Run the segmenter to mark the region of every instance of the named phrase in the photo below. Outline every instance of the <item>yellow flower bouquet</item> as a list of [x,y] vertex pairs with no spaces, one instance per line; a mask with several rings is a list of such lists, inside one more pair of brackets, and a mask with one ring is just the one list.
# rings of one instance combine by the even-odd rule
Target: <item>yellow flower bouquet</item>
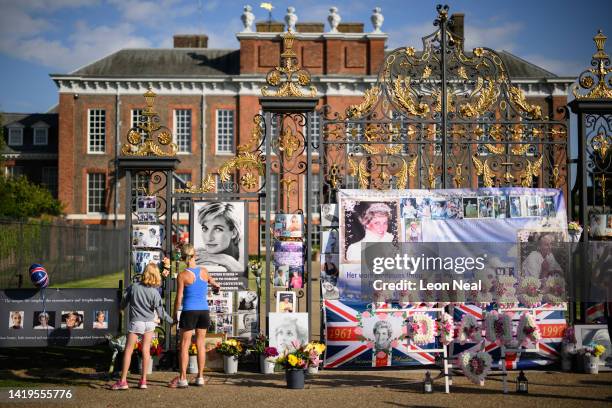
[[244,352],[245,348],[239,340],[235,339],[229,339],[222,342],[217,345],[216,350],[219,354],[226,356],[233,356],[240,357]]

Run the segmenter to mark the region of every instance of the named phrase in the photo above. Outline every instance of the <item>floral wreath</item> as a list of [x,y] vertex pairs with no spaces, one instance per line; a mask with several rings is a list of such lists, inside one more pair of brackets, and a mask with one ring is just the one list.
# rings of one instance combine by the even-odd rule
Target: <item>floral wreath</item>
[[510,316],[505,313],[498,313],[497,311],[487,312],[485,319],[486,339],[492,343],[496,342],[501,345],[507,345],[511,343],[513,339],[512,330],[512,324]]
[[446,312],[442,312],[438,321],[437,320],[438,332],[440,335],[440,340],[443,345],[448,345],[453,341],[454,333],[454,321],[452,316]]
[[537,307],[541,305],[542,299],[542,294],[540,290],[541,283],[540,279],[535,277],[529,276],[520,280],[519,287],[519,299],[522,304],[529,308]]
[[463,353],[460,358],[460,364],[465,376],[471,381],[476,384],[481,384],[491,370],[492,360],[491,356],[486,352],[481,351],[476,353],[466,352]]
[[415,345],[425,345],[434,342],[436,333],[436,325],[434,319],[424,313],[416,313],[409,317],[406,326],[406,335]]
[[544,301],[551,304],[556,305],[560,304],[564,302],[563,295],[565,292],[565,279],[557,275],[553,275],[548,277],[544,282],[543,287],[544,297]]
[[517,282],[517,279],[511,276],[498,276],[494,285],[494,290],[497,296],[496,301],[501,308],[511,308],[517,306],[518,300],[515,294],[515,290],[514,286]]
[[529,312],[525,312],[520,317],[518,326],[517,331],[517,341],[520,347],[524,347],[530,342],[534,343],[541,339],[541,334],[537,324],[536,320]]
[[472,315],[464,314],[459,327],[459,340],[462,345],[468,342],[474,342],[479,343],[482,339],[481,330],[476,319]]
[[[376,316],[381,320],[386,320],[389,315],[405,320],[408,316],[407,312],[396,311],[375,312],[367,309],[366,311],[356,314],[357,326],[354,330],[357,340],[366,343],[369,347],[374,347],[374,341],[371,339],[363,335],[363,319],[367,319]],[[407,338],[407,337],[404,327],[402,330],[402,334],[391,342],[391,347],[397,347],[401,341]],[[385,350],[379,350],[378,354],[382,353],[387,354]],[[378,358],[385,358],[381,356]]]

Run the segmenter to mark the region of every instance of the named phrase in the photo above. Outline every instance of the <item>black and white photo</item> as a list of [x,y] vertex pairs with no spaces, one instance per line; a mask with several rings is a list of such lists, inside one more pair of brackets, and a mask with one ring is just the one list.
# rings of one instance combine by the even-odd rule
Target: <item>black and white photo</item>
[[194,246],[196,251],[196,264],[205,267],[211,272],[235,272],[241,274],[245,274],[247,261],[245,236],[246,230],[246,207],[244,202],[236,201],[225,202],[220,201],[194,202],[192,218],[194,225],[192,229]]
[[144,212],[152,213],[156,212],[156,196],[136,196],[137,206],[137,213],[146,213]]
[[321,227],[336,227],[339,225],[338,210],[338,204],[322,204],[321,209]]
[[161,248],[163,240],[163,227],[159,225],[141,224],[137,224],[132,226],[132,245],[136,248]]
[[271,347],[275,347],[280,354],[293,349],[295,344],[302,345],[308,343],[308,313],[269,313],[269,335],[270,339],[269,343]]
[[257,313],[245,313],[243,314],[238,314],[236,317],[236,323],[237,327],[236,330],[236,334],[238,337],[247,338],[251,339],[257,336],[259,332]]
[[240,313],[257,311],[258,305],[258,297],[256,291],[238,291],[237,294],[238,312]]
[[158,263],[161,261],[161,253],[158,251],[133,251],[132,254],[133,267],[136,274],[140,274],[144,273],[145,268],[147,264],[151,262]]

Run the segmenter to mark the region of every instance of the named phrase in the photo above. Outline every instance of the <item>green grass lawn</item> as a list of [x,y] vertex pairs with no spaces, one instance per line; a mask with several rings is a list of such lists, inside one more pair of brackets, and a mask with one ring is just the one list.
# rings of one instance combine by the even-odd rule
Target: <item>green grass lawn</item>
[[119,288],[119,280],[124,279],[124,275],[123,270],[112,274],[103,275],[96,277],[58,284],[50,285],[51,288]]

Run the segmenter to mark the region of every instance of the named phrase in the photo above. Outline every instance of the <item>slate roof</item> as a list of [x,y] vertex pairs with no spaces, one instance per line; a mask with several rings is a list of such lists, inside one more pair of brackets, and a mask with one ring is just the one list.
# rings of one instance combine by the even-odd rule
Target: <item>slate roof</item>
[[[38,151],[42,150],[47,151],[53,151],[57,154],[57,146],[56,139],[58,124],[58,113],[6,113],[2,112],[2,125],[4,129],[5,144],[3,149],[0,154],[13,154],[26,152],[30,150]],[[46,123],[50,128],[48,136],[48,144],[44,146],[30,146],[30,143],[26,143],[22,146],[17,146],[13,147],[8,145],[8,132],[7,127],[13,124],[18,124],[24,127],[25,130],[31,134],[31,126],[40,123]]]
[[123,49],[71,73],[72,75],[87,76],[116,77],[179,77],[202,76],[239,75],[239,50],[192,48],[178,48],[176,49]]
[[[71,73],[70,75],[98,77],[165,78],[163,77],[173,78],[239,75],[240,57],[240,50],[193,48],[177,48],[175,49],[123,49],[90,64]],[[511,79],[532,79],[557,78],[558,76],[506,51],[497,51],[500,57],[506,66]]]

